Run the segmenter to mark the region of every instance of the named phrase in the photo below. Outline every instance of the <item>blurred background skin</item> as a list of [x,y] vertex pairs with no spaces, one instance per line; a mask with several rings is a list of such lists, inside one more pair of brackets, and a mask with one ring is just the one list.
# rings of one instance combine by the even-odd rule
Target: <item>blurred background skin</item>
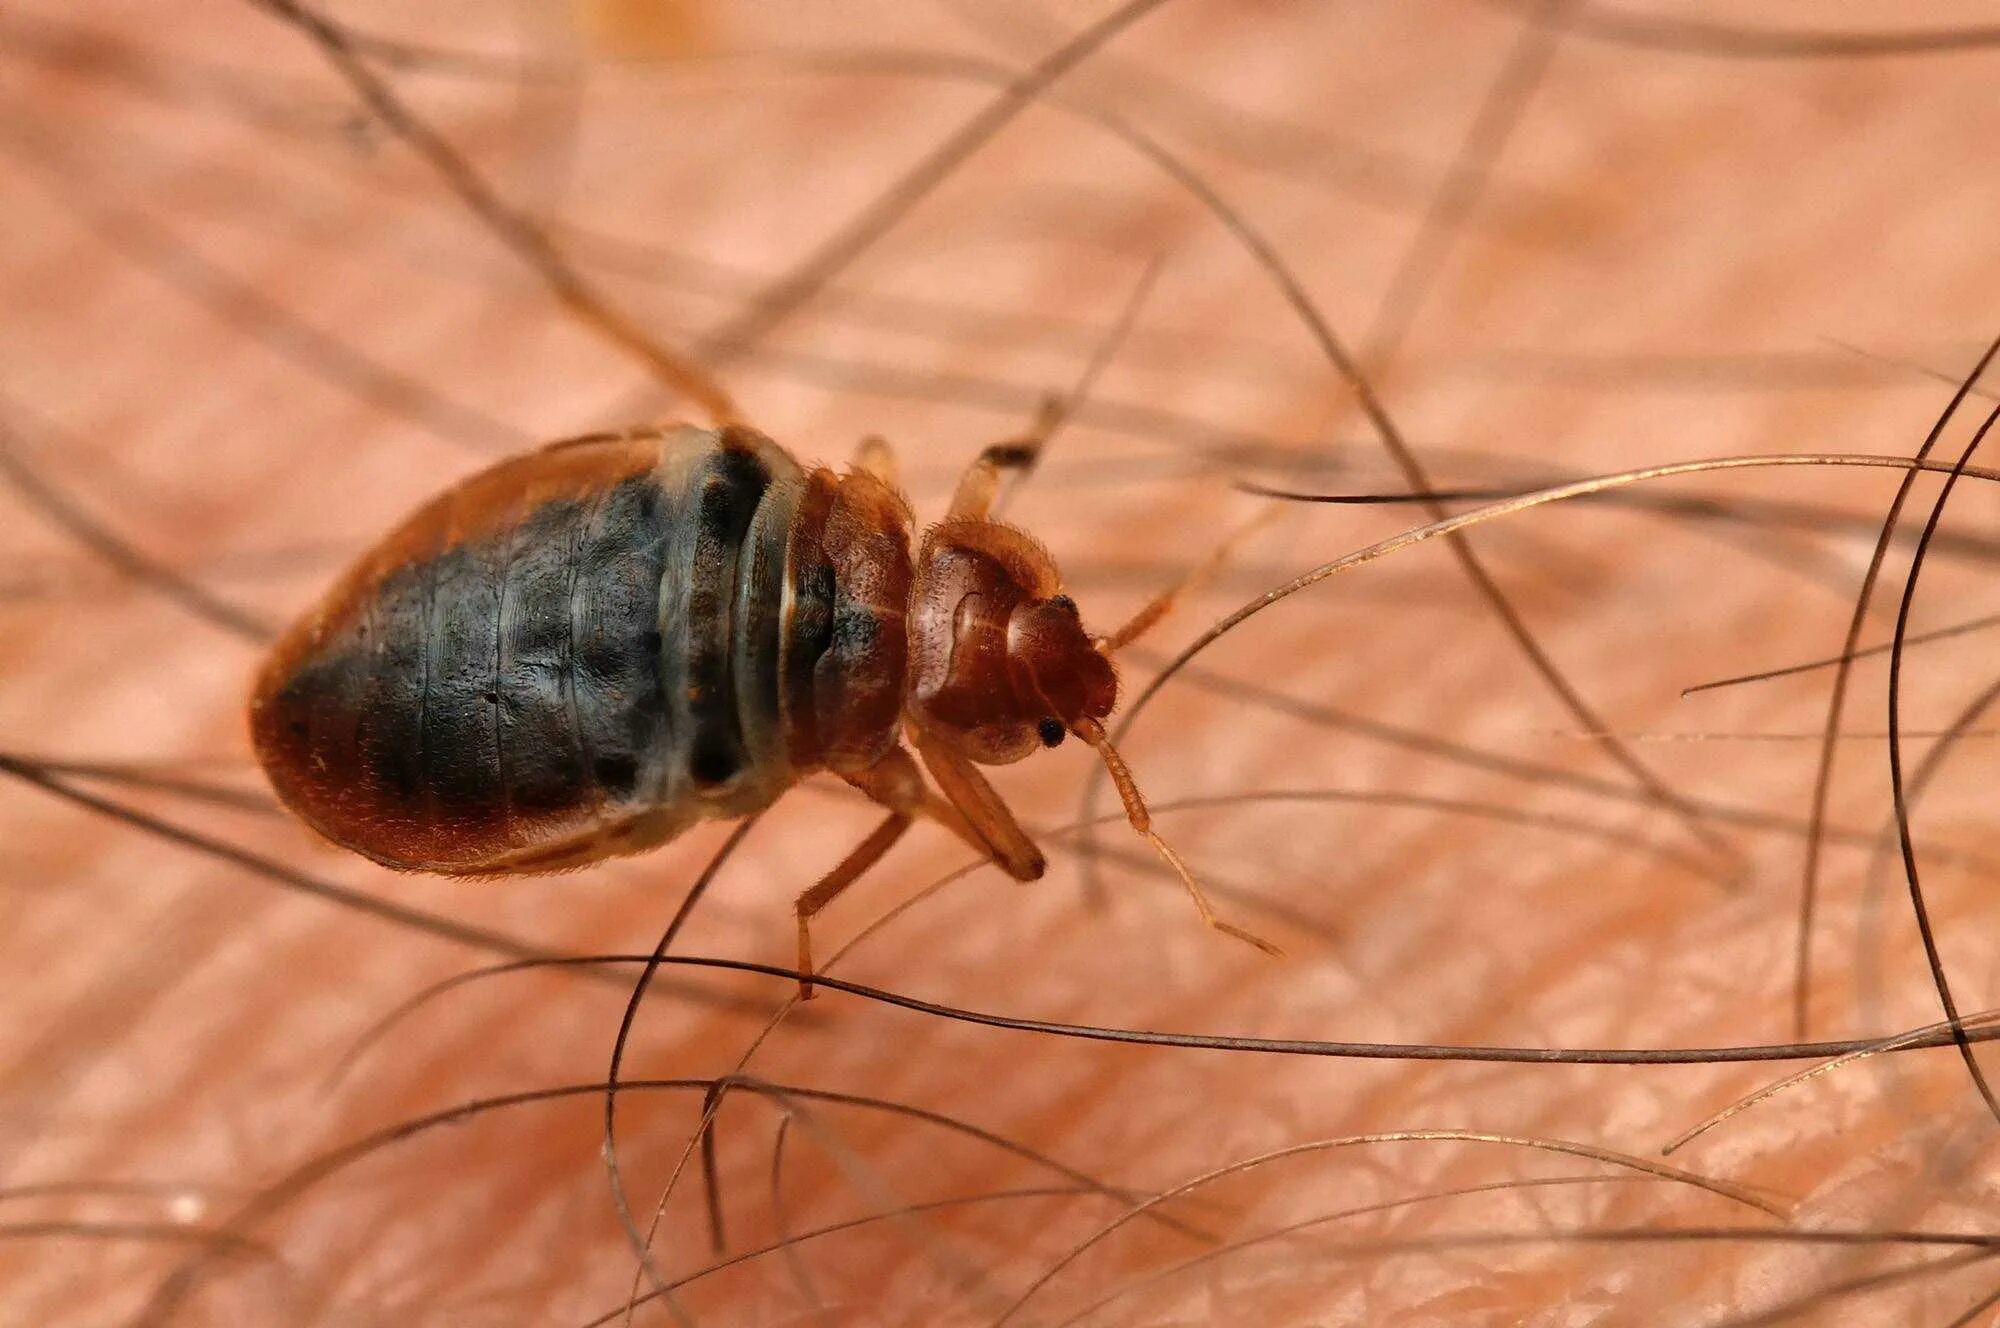
[[[368,1131],[477,1097],[602,1080],[631,976],[532,971],[465,986],[397,1026],[335,1082],[327,1071],[378,1015],[492,952],[274,883],[259,862],[562,954],[645,952],[729,828],[710,825],[657,853],[561,878],[474,883],[384,873],[264,808],[240,719],[255,646],[77,533],[92,522],[259,624],[280,624],[403,511],[491,457],[541,440],[676,413],[634,364],[576,326],[287,24],[249,3],[0,9],[0,447],[0,750],[37,759],[118,764],[248,795],[244,807],[75,774],[70,784],[256,855],[223,862],[10,777],[0,796],[0,1322],[118,1323],[257,1187]],[[1827,672],[1678,699],[1685,685],[1837,651],[1893,473],[1793,470],[1700,477],[1643,490],[1712,502],[1560,504],[1479,529],[1473,542],[1541,641],[1610,728],[1741,857],[1728,873],[1580,729],[1434,543],[1291,599],[1222,641],[1148,710],[1124,750],[1154,802],[1264,795],[1163,813],[1160,824],[1235,917],[1286,947],[1278,963],[1211,935],[1122,826],[1098,833],[1104,907],[1092,908],[1070,834],[1093,764],[1075,743],[995,775],[1054,863],[1027,888],[980,870],[910,908],[840,960],[836,973],[948,1004],[1079,1024],[1279,1037],[1544,1046],[1698,1047],[1790,1039],[1792,935]],[[1256,222],[1349,343],[1401,342],[1371,363],[1387,405],[1441,487],[1488,488],[1736,452],[1909,453],[1996,330],[1993,51],[1729,44],[1731,30],[1849,29],[1882,13],[1838,4],[1183,3],[1147,16],[1059,86],[1063,97],[1153,133]],[[1055,551],[1091,624],[1113,625],[1261,509],[1232,479],[1363,493],[1404,485],[1270,279],[1191,197],[1095,122],[1038,104],[965,164],[826,291],[723,372],[751,420],[803,457],[842,464],[865,433],[895,440],[918,513],[935,516],[961,466],[1071,383],[1152,263],[1158,280],[1094,397],[1008,511]],[[1853,1066],[1730,1121],[1672,1161],[1798,1203],[1789,1220],[1595,1160],[1464,1140],[1381,1143],[1274,1160],[1162,1210],[1207,1235],[1134,1221],[1053,1275],[1009,1322],[1119,1324],[1951,1323],[1996,1291],[2000,1269],[1951,1248],[1590,1238],[1611,1228],[2000,1231],[1992,1122],[1948,1049]],[[406,5],[343,0],[398,91],[622,305],[676,345],[719,325],[996,94],[994,83],[1108,11],[1102,3]],[[763,1081],[906,1103],[1145,1194],[1272,1150],[1367,1132],[1458,1129],[1643,1154],[1789,1067],[1589,1067],[1332,1060],[1121,1046],[978,1028],[831,995],[779,1025],[744,1067]],[[605,1185],[601,1096],[579,1095],[426,1132],[331,1175],[243,1234],[260,1247],[211,1265],[181,1323],[578,1324],[621,1305],[635,1273]],[[986,1324],[1123,1205],[988,1139],[869,1106],[738,1093],[720,1107],[717,1154],[730,1252],[907,1205],[967,1200],[852,1227],[722,1271],[676,1293],[685,1323]],[[1885,668],[1857,667],[1831,802],[1809,1024],[1819,1038],[1889,1033],[1939,1017],[1886,825]],[[790,899],[866,832],[869,809],[815,781],[756,824],[675,943],[676,952],[791,962]],[[1978,719],[1915,806],[1923,879],[1963,1010],[1995,1004],[1991,743]],[[666,972],[633,1031],[626,1077],[727,1075],[790,991],[767,977]],[[1415,508],[1298,508],[1248,542],[1128,668],[1128,697],[1170,651],[1264,587],[1422,520]],[[1990,613],[1994,495],[1968,480],[1955,493],[1910,619],[1918,631]],[[1991,679],[1986,636],[1914,648],[1901,698],[1912,764]],[[622,1172],[644,1223],[702,1111],[699,1093],[630,1091],[618,1108]],[[923,827],[821,921],[825,955],[963,861],[960,849]],[[715,1259],[693,1173],[666,1204],[654,1257],[674,1277]],[[1494,162],[1462,225],[1408,257],[1469,133]],[[1406,1199],[1177,1271],[1212,1244]],[[1974,3],[1897,6],[1892,20],[1941,30],[1991,17]],[[1863,641],[1885,640],[1909,555],[1903,542]]]

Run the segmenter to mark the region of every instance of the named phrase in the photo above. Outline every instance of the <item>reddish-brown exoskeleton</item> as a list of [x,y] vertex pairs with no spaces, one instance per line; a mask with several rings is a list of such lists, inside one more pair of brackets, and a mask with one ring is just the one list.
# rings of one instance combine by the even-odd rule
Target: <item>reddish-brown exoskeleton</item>
[[754,429],[678,427],[575,439],[503,462],[440,494],[379,543],[271,651],[250,709],[256,750],[283,800],[328,838],[396,868],[472,876],[558,871],[661,844],[700,819],[749,815],[815,770],[835,773],[886,809],[882,823],[796,903],[800,972],[811,974],[810,920],[882,857],[919,816],[936,820],[1022,881],[1042,875],[1045,859],[978,766],[1008,764],[1073,734],[1094,747],[1114,779],[1130,822],[1178,875],[1208,925],[1268,950],[1265,942],[1217,918],[1188,868],[1153,830],[1144,801],[1101,725],[1119,696],[1111,656],[1164,615],[1176,592],[1161,595],[1118,632],[1091,637],[1045,548],[991,514],[1003,478],[1031,468],[1053,414],[1032,438],[987,449],[962,478],[945,517],[923,533],[912,558],[910,509],[896,490],[888,446],[871,440],[847,473],[805,468]]

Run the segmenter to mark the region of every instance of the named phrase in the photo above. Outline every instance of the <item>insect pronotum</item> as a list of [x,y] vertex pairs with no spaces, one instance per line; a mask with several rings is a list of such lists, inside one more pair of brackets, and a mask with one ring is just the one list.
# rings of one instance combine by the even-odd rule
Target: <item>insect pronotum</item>
[[896,489],[890,448],[871,438],[847,472],[804,468],[772,440],[737,423],[710,430],[686,425],[572,439],[503,461],[434,497],[374,547],[277,643],[264,664],[249,712],[256,751],[283,801],[328,839],[393,868],[471,876],[560,871],[661,845],[702,819],[747,816],[821,769],[840,776],[887,811],[877,828],[796,902],[801,974],[812,973],[809,920],[882,857],[919,816],[937,821],[1021,881],[1041,876],[1045,858],[977,767],[1011,763],[1075,733],[1105,761],[1131,822],[1179,877],[1208,925],[1269,951],[1268,943],[1217,917],[1182,859],[1153,831],[1143,798],[1100,723],[1118,701],[1112,655],[1161,620],[1179,591],[1170,589],[1109,635],[1088,635],[1049,553],[1025,532],[990,515],[1002,481],[1031,468],[1055,416],[1048,412],[1028,439],[987,448],[961,478],[944,519],[923,531],[912,558],[912,511]]

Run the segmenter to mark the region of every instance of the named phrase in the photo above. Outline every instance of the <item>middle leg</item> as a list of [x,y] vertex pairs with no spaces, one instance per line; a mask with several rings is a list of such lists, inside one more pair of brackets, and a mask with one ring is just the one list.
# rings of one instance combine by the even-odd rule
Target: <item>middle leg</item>
[[814,971],[810,935],[810,921],[885,855],[913,823],[913,818],[903,812],[891,811],[875,829],[830,872],[812,887],[800,894],[795,901],[801,1000],[814,998],[812,979]]
[[813,996],[810,977],[814,970],[810,939],[810,921],[880,860],[920,816],[939,822],[982,855],[995,856],[994,849],[952,804],[936,796],[924,783],[922,774],[908,750],[898,745],[873,766],[843,776],[847,782],[888,810],[888,816],[829,873],[795,900],[802,1000]]

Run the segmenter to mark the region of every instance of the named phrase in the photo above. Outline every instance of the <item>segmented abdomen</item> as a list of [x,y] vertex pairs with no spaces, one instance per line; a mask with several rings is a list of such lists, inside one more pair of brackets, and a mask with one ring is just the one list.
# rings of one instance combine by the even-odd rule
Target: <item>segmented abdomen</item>
[[284,801],[330,839],[392,866],[466,874],[559,869],[656,844],[702,816],[739,814],[767,801],[792,780],[781,710],[789,538],[808,480],[780,449],[753,432],[683,429],[643,438],[584,439],[513,459],[469,479],[425,506],[365,558],[272,652],[252,703],[252,731],[259,755]]

